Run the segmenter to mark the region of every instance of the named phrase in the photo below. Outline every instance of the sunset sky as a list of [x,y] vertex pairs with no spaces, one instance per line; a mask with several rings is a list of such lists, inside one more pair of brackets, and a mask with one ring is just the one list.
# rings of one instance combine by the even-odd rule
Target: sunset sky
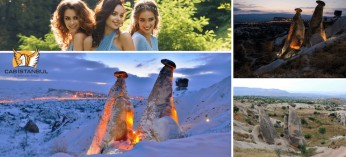
[[[295,13],[294,9],[296,8],[300,8],[303,10],[302,14],[307,15],[312,15],[314,10],[317,5],[316,1],[314,0],[234,0],[234,14],[255,14],[278,13],[286,13],[293,14]],[[343,16],[345,16],[346,12],[346,1],[344,0],[325,0],[326,5],[324,11],[324,16],[333,16],[335,10],[342,10],[343,12]]]

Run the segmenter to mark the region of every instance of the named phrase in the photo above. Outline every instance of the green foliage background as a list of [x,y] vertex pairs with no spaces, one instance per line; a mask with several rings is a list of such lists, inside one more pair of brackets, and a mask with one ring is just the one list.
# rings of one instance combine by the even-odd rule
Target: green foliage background
[[[207,50],[222,50],[229,51],[231,48],[231,16],[230,1],[220,0],[157,0],[161,18],[161,24],[160,31],[158,35],[159,45],[159,50],[192,50],[196,51]],[[0,42],[0,50],[11,50],[15,48],[19,50],[33,50],[37,48],[41,50],[60,50],[55,42],[53,34],[50,31],[50,17],[56,8],[60,1],[58,0],[0,0]],[[131,11],[134,4],[134,0],[126,0],[127,18],[121,30],[127,30]],[[93,0],[85,0],[92,9],[95,7],[97,1]]]

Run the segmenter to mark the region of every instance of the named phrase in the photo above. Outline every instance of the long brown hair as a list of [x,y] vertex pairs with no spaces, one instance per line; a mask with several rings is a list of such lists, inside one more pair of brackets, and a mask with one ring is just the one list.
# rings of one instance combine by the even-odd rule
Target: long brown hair
[[[105,29],[107,17],[108,18],[114,10],[117,5],[120,5],[125,9],[123,0],[103,0],[98,3],[95,9],[96,26],[92,33],[92,37],[93,41],[92,43],[92,47],[98,47],[101,41],[104,36]],[[118,28],[117,33],[118,34],[120,34],[120,30]]]
[[86,3],[80,0],[62,0],[53,14],[51,21],[51,30],[52,30],[55,37],[55,39],[59,46],[60,47],[64,50],[66,50],[69,44],[72,39],[72,35],[69,32],[64,21],[64,14],[67,9],[71,9],[75,11],[78,17],[79,21],[80,27],[77,31],[77,32],[81,32],[87,34],[85,35],[89,35],[91,34],[91,30],[93,29],[95,25],[94,14],[92,10],[90,9]]
[[155,25],[152,34],[157,35],[159,31],[160,20],[159,19],[159,13],[156,2],[152,0],[139,0],[135,5],[133,10],[131,14],[131,21],[129,33],[132,35],[137,31],[139,30],[139,26],[138,22],[139,16],[142,12],[146,11],[150,11],[154,14],[155,18]]

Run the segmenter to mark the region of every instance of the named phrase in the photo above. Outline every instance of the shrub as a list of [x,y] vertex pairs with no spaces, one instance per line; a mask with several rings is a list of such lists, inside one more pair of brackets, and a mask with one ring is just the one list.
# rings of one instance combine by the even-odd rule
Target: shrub
[[233,109],[235,110],[233,110],[235,114],[236,113],[239,111],[239,108],[236,106],[235,105]]
[[324,134],[326,133],[326,128],[322,127],[320,128],[319,129],[319,133]]
[[253,125],[252,121],[250,121],[252,120],[248,118],[244,120],[250,125]]
[[311,137],[311,134],[306,134],[304,135],[305,139],[311,139],[312,135]]
[[284,137],[284,134],[282,133],[281,132],[280,137]]

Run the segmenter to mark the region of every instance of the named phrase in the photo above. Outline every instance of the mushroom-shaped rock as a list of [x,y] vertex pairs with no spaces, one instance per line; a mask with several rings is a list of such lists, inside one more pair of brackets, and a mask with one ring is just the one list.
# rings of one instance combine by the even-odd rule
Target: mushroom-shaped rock
[[109,143],[113,140],[117,141],[124,140],[130,140],[130,134],[132,133],[133,127],[134,113],[134,109],[130,99],[129,99],[126,85],[125,80],[128,76],[126,72],[121,71],[113,73],[117,78],[117,80],[113,86],[110,90],[108,96],[104,109],[103,114],[96,129],[92,142],[87,153],[88,155],[102,153],[103,150],[107,149]]
[[305,36],[304,45],[308,47],[310,47],[314,45],[323,41],[326,41],[326,34],[323,25],[323,9],[325,5],[326,4],[322,1],[316,1],[317,5],[318,4],[315,9],[309,24],[309,28]]
[[[161,70],[152,90],[149,96],[147,106],[144,112],[137,129],[141,134],[141,139],[154,140],[158,139],[153,131],[156,120],[166,116],[171,118],[178,126],[178,118],[176,110],[174,106],[173,96],[172,98],[173,71],[176,66],[174,62],[167,59],[160,60],[165,66]],[[167,124],[162,126],[170,127],[171,125],[167,123]]]
[[114,76],[118,78],[128,78],[128,74],[124,71],[118,71],[114,73]]
[[176,65],[173,61],[166,59],[162,59],[161,62],[163,64],[166,66],[173,68],[173,70],[176,69]]
[[285,42],[284,46],[281,51],[278,55],[278,57],[285,58],[287,58],[291,56],[291,55],[286,56],[286,54],[290,52],[290,51],[299,50],[302,45],[304,41],[305,29],[304,22],[302,19],[301,14],[302,10],[300,8],[296,8],[295,10],[296,12],[290,25],[289,32]]

